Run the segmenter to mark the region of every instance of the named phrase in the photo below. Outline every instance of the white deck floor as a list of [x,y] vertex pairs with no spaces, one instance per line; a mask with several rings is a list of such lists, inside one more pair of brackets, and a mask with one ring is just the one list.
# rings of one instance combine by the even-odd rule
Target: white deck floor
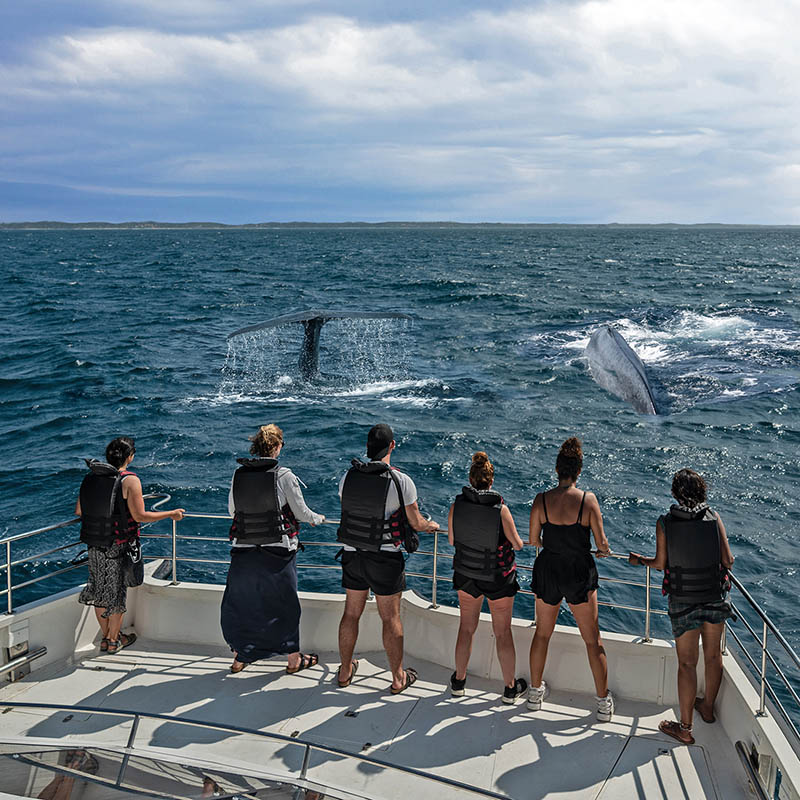
[[[295,675],[285,675],[283,659],[256,663],[237,675],[229,675],[230,653],[216,646],[174,645],[140,639],[131,648],[111,656],[92,653],[76,664],[54,663],[0,690],[0,711],[4,701],[76,704],[174,715],[290,735],[437,774],[520,799],[559,798],[609,800],[613,798],[728,799],[751,797],[732,744],[720,726],[695,723],[696,746],[682,746],[657,731],[658,720],[674,717],[674,709],[648,703],[620,700],[612,723],[596,723],[593,696],[554,692],[539,712],[528,712],[522,700],[515,707],[501,704],[496,681],[469,677],[465,698],[451,698],[447,687],[451,668],[413,659],[421,679],[404,694],[391,697],[384,653],[360,654],[360,669],[350,688],[336,688],[337,655],[323,652],[319,666]],[[243,772],[284,774],[298,770],[302,749],[250,737],[142,720],[136,746],[148,746],[187,760],[238,766]],[[0,712],[0,737],[6,742],[21,738],[124,747],[132,722],[111,717],[10,709]],[[382,776],[380,770],[333,756],[317,755],[310,762],[308,777],[334,789],[339,787],[371,797],[443,797],[441,788],[413,778],[399,783],[395,774]]]

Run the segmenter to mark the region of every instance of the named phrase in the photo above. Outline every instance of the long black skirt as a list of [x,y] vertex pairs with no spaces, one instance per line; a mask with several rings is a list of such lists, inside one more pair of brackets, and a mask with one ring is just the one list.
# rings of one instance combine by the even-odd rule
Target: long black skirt
[[296,553],[277,548],[232,548],[231,561],[221,608],[221,623],[224,639],[237,655],[237,661],[248,663],[280,654],[286,654],[299,651],[299,625],[301,610],[297,592]]

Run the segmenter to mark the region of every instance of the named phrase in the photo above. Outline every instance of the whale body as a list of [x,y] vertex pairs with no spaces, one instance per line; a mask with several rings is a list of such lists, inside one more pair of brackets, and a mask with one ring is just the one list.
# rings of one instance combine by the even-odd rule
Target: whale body
[[654,415],[658,413],[656,405],[643,363],[631,348],[620,333],[610,326],[603,326],[593,333],[585,350],[591,375],[597,383],[611,393],[631,404],[636,411],[642,414]]

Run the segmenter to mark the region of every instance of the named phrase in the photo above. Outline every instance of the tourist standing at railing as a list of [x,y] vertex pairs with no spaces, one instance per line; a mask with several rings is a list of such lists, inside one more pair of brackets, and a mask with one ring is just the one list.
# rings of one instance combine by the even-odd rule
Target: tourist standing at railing
[[318,655],[300,653],[299,626],[301,611],[297,590],[297,555],[299,524],[305,522],[314,526],[324,522],[324,516],[311,511],[305,503],[298,479],[291,470],[278,464],[278,458],[284,445],[283,434],[277,425],[261,426],[251,441],[251,458],[236,459],[241,466],[234,472],[229,495],[229,512],[234,519],[229,533],[232,544],[230,565],[221,608],[221,624],[224,638],[235,654],[230,671],[236,674],[254,661],[280,654],[288,655],[286,673],[294,673],[318,664]]
[[[672,494],[677,504],[658,519],[656,526],[656,556],[650,559],[631,551],[629,558],[631,564],[645,565],[665,572],[663,590],[669,596],[668,609],[676,644],[680,721],[663,720],[658,727],[662,732],[686,744],[695,743],[692,733],[694,709],[707,724],[715,721],[713,706],[722,680],[721,638],[726,620],[733,615],[726,596],[731,584],[727,572],[734,562],[723,523],[718,513],[711,510],[706,502],[707,486],[701,475],[690,469],[682,469],[673,476]],[[702,638],[705,668],[705,698],[696,698],[699,643]]]
[[459,597],[460,621],[455,650],[455,669],[450,679],[451,695],[464,696],[468,663],[485,595],[490,610],[496,649],[504,680],[503,703],[512,704],[527,690],[527,681],[515,677],[516,656],[511,627],[514,598],[520,587],[517,581],[514,551],[523,547],[512,516],[501,495],[493,490],[494,468],[485,451],[473,454],[469,477],[470,486],[465,486],[450,508],[448,520],[449,543],[455,547],[453,586]]
[[593,533],[598,556],[605,557],[611,554],[598,501],[593,493],[580,490],[575,486],[583,466],[582,443],[574,436],[562,443],[556,462],[557,487],[537,495],[531,509],[529,543],[542,548],[534,563],[531,589],[536,596],[536,628],[530,651],[531,686],[527,705],[530,710],[539,710],[549,691],[542,678],[550,639],[554,630],[562,599],[567,601],[585,644],[596,691],[597,719],[605,722],[611,719],[614,709],[613,697],[608,690],[607,660],[599,629],[597,592],[598,586],[598,573],[591,550],[591,537]]
[[340,665],[337,678],[339,687],[344,688],[350,684],[359,664],[353,657],[357,640],[359,624],[370,590],[374,593],[383,628],[383,642],[392,675],[391,692],[398,695],[416,681],[418,673],[412,668],[403,668],[403,629],[400,614],[401,594],[405,587],[405,562],[400,548],[406,524],[418,532],[435,532],[439,527],[437,523],[424,520],[418,508],[416,487],[411,477],[390,466],[391,454],[396,445],[390,425],[379,424],[370,429],[367,439],[368,464],[353,460],[353,466],[340,480],[341,522],[336,539],[342,543],[342,585],[346,592],[345,607],[339,628]]
[[124,578],[123,561],[130,546],[139,547],[139,523],[153,522],[168,518],[179,520],[183,518],[184,510],[146,511],[140,479],[128,469],[135,455],[135,443],[132,437],[119,437],[110,442],[105,451],[106,462],[87,460],[90,471],[83,480],[75,512],[81,519],[81,540],[88,545],[88,581],[78,598],[80,603],[93,606],[102,635],[100,651],[114,653],[136,641],[135,633],[124,634],[120,632],[125,611],[127,589]]

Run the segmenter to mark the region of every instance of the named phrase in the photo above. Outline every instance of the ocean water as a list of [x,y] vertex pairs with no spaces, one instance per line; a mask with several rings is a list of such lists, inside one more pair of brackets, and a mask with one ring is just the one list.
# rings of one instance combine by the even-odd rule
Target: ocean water
[[[231,474],[259,423],[278,422],[287,438],[282,460],[305,482],[308,505],[331,517],[338,517],[337,481],[353,457],[363,455],[366,432],[378,420],[393,425],[398,443],[394,463],[414,477],[423,509],[441,522],[464,481],[473,451],[486,449],[496,466],[496,486],[511,508],[523,537],[534,493],[553,485],[557,447],[570,434],[583,438],[586,464],[579,484],[597,493],[613,550],[653,552],[655,519],[668,507],[671,476],[679,467],[693,467],[708,477],[711,503],[722,514],[736,558],[735,571],[796,647],[800,645],[796,598],[800,423],[800,232],[786,229],[697,229],[353,228],[208,231],[144,230],[0,231],[0,274],[4,289],[0,362],[0,534],[11,535],[70,517],[84,468],[82,457],[102,456],[106,442],[121,433],[137,437],[136,469],[146,490],[171,493],[174,503],[196,512],[224,513]],[[663,416],[643,417],[593,382],[582,354],[594,328],[614,324],[647,365]],[[302,329],[296,325],[226,341],[227,334],[240,327],[306,307],[410,312],[414,321],[331,322],[322,329],[319,381],[303,382],[296,368]],[[68,565],[78,547],[14,569],[15,583]],[[15,604],[82,580],[80,569],[14,593]],[[604,608],[601,622],[607,629],[641,631],[641,614]],[[31,556],[76,537],[69,528],[41,541],[15,544],[13,558]],[[300,574],[303,589],[336,589],[337,570],[306,569]],[[642,606],[642,591],[605,583],[600,599]],[[181,563],[179,578],[224,581],[225,568]],[[225,559],[225,543],[182,543],[180,555]],[[226,536],[225,522],[181,522],[180,533]],[[604,562],[602,575],[640,580],[644,573],[622,562]],[[307,548],[303,562],[331,566],[332,548]],[[334,540],[335,526],[303,530],[305,540]],[[168,552],[163,539],[146,543],[150,555]],[[439,586],[440,602],[455,601],[446,579]],[[531,616],[530,597],[518,598],[517,614]],[[415,556],[408,566],[419,572],[429,568],[425,556]],[[411,579],[418,591],[430,593],[430,581]],[[657,619],[655,632],[668,632],[663,619]]]

